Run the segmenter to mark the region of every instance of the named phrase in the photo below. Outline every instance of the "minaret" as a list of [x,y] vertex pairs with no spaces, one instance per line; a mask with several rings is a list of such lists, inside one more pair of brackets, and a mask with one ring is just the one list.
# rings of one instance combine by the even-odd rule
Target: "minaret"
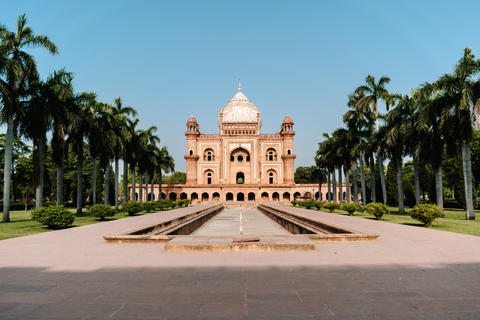
[[295,133],[294,128],[294,124],[292,120],[289,116],[286,116],[283,121],[281,126],[280,133],[283,138],[283,152],[282,156],[284,171],[284,183],[289,184],[294,184],[294,161],[296,157],[293,150],[294,142],[294,137]]
[[200,135],[199,126],[195,117],[191,116],[187,121],[186,126],[186,130],[185,134],[187,142],[185,147],[187,148],[186,153],[184,157],[186,160],[186,184],[197,184],[197,163],[199,159],[197,148],[197,137]]

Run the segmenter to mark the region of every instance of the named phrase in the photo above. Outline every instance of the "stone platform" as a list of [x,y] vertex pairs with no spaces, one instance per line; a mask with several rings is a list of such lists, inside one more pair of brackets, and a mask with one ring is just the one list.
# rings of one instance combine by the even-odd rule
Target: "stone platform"
[[162,243],[136,243],[121,245],[108,243],[101,237],[106,234],[119,233],[137,225],[150,224],[167,215],[179,215],[192,208],[185,208],[69,229],[0,241],[0,319],[44,320],[61,319],[69,320],[130,319],[297,319],[359,320],[364,319],[395,320],[404,319],[439,320],[448,319],[477,319],[480,312],[480,237],[471,236],[360,218],[344,216],[296,208],[290,208],[303,215],[312,215],[326,222],[381,235],[376,241],[360,242],[318,242],[314,251],[292,252],[216,252],[166,253]]

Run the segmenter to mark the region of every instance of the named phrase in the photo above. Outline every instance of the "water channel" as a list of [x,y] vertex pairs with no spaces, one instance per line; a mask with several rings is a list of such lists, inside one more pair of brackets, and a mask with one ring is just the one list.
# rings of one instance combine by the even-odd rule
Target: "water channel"
[[247,235],[292,235],[288,231],[256,209],[248,208],[228,208],[223,210],[191,234],[193,236],[224,236]]

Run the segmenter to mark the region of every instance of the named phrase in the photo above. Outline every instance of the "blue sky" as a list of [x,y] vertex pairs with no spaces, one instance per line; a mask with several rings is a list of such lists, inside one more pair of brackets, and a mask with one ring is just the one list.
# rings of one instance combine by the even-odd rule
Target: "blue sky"
[[449,71],[467,46],[480,55],[480,1],[279,1],[123,1],[119,0],[87,1],[4,1],[0,6],[0,22],[12,30],[18,14],[26,13],[30,24],[37,33],[48,35],[60,48],[60,55],[52,57],[39,50],[33,50],[43,77],[55,69],[64,67],[75,74],[76,91],[95,91],[102,101],[109,102],[118,96],[138,110],[142,127],[157,126],[159,136],[175,158],[178,170],[184,170],[184,130],[187,116],[195,115],[205,133],[218,133],[217,113],[235,92],[237,78],[241,79],[246,94],[259,108],[263,115],[263,133],[274,133],[285,115],[290,115],[295,122],[297,134],[296,139],[297,166],[313,164],[313,155],[324,132],[329,132],[342,125],[341,116],[346,110],[346,96],[362,83],[367,73],[376,76],[387,75],[392,79],[390,90],[405,94],[424,81],[431,81],[443,73]]

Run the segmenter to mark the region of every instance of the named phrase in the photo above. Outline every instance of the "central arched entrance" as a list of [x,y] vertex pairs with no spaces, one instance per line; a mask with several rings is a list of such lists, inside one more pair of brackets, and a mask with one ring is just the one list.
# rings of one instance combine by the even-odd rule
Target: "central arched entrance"
[[237,194],[237,201],[244,201],[245,199],[244,197],[244,193],[240,192]]
[[236,175],[236,184],[244,184],[245,180],[245,176],[243,172],[238,172]]

